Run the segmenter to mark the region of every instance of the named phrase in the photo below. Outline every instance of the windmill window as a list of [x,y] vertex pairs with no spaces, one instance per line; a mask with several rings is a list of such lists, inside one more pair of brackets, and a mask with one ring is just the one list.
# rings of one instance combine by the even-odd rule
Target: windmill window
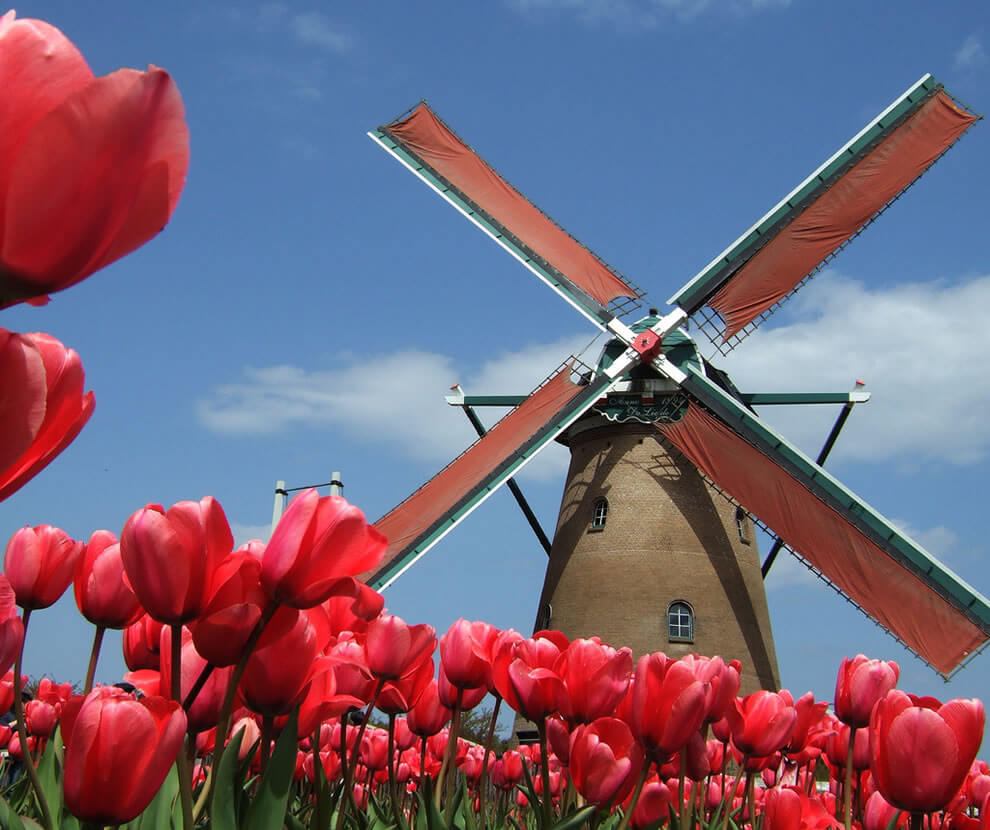
[[593,509],[593,514],[590,529],[597,531],[604,529],[607,519],[609,505],[607,499],[601,498],[595,501]]
[[693,642],[694,627],[693,622],[693,612],[690,605],[683,601],[675,601],[669,605],[667,614],[668,626],[668,639],[672,642]]
[[735,518],[739,540],[745,544],[750,544],[751,540],[749,534],[749,528],[747,520],[748,514],[741,506],[736,508]]

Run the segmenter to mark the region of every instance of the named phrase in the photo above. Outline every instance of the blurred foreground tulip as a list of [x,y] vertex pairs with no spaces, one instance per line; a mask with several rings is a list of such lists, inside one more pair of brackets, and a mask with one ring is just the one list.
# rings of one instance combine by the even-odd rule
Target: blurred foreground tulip
[[985,712],[982,702],[976,699],[955,699],[941,705],[932,698],[919,699],[898,690],[892,690],[876,704],[871,716],[871,769],[877,789],[890,804],[901,809],[923,813],[943,809],[961,788],[981,743],[985,722]]
[[36,300],[74,284],[146,243],[165,226],[176,206],[186,179],[189,158],[188,135],[181,98],[169,74],[154,66],[143,72],[126,68],[96,79],[76,47],[56,28],[40,20],[16,19],[12,10],[0,18],[0,87],[5,92],[0,107],[0,308],[27,300]]
[[59,599],[72,581],[76,565],[84,549],[83,543],[73,540],[63,531],[48,524],[35,527],[23,527],[14,533],[7,546],[4,558],[4,571],[16,595],[17,604],[26,610],[47,608]]
[[[303,609],[321,604],[329,598],[340,580],[360,574],[375,567],[385,553],[386,541],[383,535],[367,523],[362,512],[339,496],[319,497],[316,488],[309,488],[295,497],[277,525],[263,554],[261,580],[270,597],[277,602]],[[346,581],[344,590],[352,590],[350,583]]]
[[5,499],[29,481],[69,445],[89,419],[95,404],[93,393],[84,393],[84,371],[77,353],[49,335],[42,333],[19,334],[0,328],[0,433],[4,436],[0,450],[0,500]]
[[159,697],[146,697],[138,701],[115,687],[100,687],[89,694],[82,703],[69,729],[62,736],[66,744],[63,780],[65,803],[70,812],[81,820],[107,825],[114,825],[130,821],[143,811],[162,785],[181,748],[186,729],[186,719],[179,703]]

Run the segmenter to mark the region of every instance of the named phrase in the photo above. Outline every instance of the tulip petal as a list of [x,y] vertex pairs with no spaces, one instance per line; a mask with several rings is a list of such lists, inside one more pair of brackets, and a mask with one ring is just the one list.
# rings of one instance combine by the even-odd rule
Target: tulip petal
[[[73,93],[35,125],[19,149],[6,194],[6,229],[2,244],[2,259],[9,269],[32,278],[41,290],[67,287],[151,238],[161,229],[170,199],[167,188],[160,196],[165,206],[155,205],[144,190],[148,164],[159,162],[148,155],[161,141],[154,136],[164,115],[166,123],[172,124],[177,93],[168,74],[161,70],[145,72],[123,69],[95,80]],[[52,245],[52,228],[58,229],[60,245]],[[139,219],[151,226],[135,226]],[[161,185],[161,174],[151,177]],[[138,219],[130,218],[137,207]]]
[[42,354],[31,339],[0,328],[0,377],[4,378],[0,389],[0,435],[4,436],[0,444],[0,484],[6,476],[6,470],[17,462],[31,445],[42,425],[46,410],[46,373]]

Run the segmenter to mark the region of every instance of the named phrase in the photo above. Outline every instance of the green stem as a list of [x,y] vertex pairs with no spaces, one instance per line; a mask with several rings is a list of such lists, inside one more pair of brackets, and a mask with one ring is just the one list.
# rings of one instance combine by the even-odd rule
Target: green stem
[[260,773],[263,777],[267,768],[271,752],[271,746],[274,730],[274,716],[270,714],[266,714],[262,716],[261,742],[260,751]]
[[[193,830],[192,774],[188,759],[188,743],[195,738],[187,734],[185,742],[177,757],[176,762],[179,779],[179,788],[184,830]],[[181,681],[182,623],[171,624],[170,698],[182,705]]]
[[480,783],[479,802],[480,830],[486,830],[486,807],[489,770],[488,763],[497,720],[502,700],[501,695],[496,695],[496,700],[492,714],[484,748],[482,774]]
[[33,758],[28,746],[28,741],[22,696],[23,688],[21,677],[23,655],[31,609],[24,609],[22,618],[24,634],[21,648],[15,660],[14,670],[14,707],[17,724],[17,729],[23,760],[42,815],[42,823],[46,830],[53,830],[53,824],[50,810],[37,773],[37,769]]
[[755,778],[753,772],[747,770],[746,777],[746,801],[750,824],[751,826],[755,826]]
[[96,667],[105,630],[105,626],[97,625],[92,646],[84,687],[82,694],[85,696],[92,690],[94,681]]
[[542,808],[544,821],[543,826],[545,830],[549,830],[552,826],[553,812],[552,797],[550,789],[550,780],[547,737],[546,728],[546,718],[542,716],[537,724],[540,744],[541,776],[543,784],[543,791]]
[[[684,788],[686,775],[687,755],[687,746],[681,748],[679,755],[678,803],[678,816],[681,826],[685,826],[682,820],[685,815],[685,797]],[[690,820],[688,820],[688,825],[690,824]]]
[[630,800],[628,807],[623,816],[617,830],[627,830],[628,826],[644,785],[648,777],[650,769],[652,765],[652,760],[645,760],[637,783]]
[[[451,722],[448,732],[448,740],[445,752],[434,788],[434,805],[439,809],[442,798],[442,794],[445,782],[446,773],[456,756],[456,752],[462,701],[462,690],[458,689],[455,705],[452,715]],[[448,814],[447,819],[448,826],[451,818]]]
[[320,754],[320,746],[321,724],[317,723],[312,739],[313,774],[314,804],[316,827],[320,828],[324,826],[322,811],[325,785]]
[[215,668],[213,664],[207,662],[194,684],[182,702],[182,706],[185,711],[189,710],[195,701],[196,698],[205,685]]
[[852,779],[855,737],[856,730],[856,726],[850,726],[843,789],[843,811],[845,830],[851,830],[852,802]]
[[[355,740],[352,757],[348,759],[346,749],[346,728],[342,723],[342,755],[344,786],[344,793],[348,798],[356,812],[358,808],[353,795],[353,776],[357,763],[361,742],[375,704],[387,680],[383,678],[378,682],[372,699],[369,703]],[[341,807],[338,811],[336,830],[342,830],[344,817],[346,811]]]

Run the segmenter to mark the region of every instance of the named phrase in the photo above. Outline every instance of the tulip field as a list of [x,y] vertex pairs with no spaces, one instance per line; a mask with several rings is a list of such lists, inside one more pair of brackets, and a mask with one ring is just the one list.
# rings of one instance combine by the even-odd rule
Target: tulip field
[[[230,524],[215,498],[138,507],[118,533],[99,529],[83,542],[50,525],[20,528],[6,544],[0,586],[0,710],[12,714],[0,728],[0,826],[7,828],[333,828],[337,830],[542,830],[654,828],[824,828],[990,830],[990,767],[977,757],[986,719],[982,701],[921,698],[898,689],[898,664],[860,655],[841,662],[831,703],[776,690],[740,696],[740,664],[717,656],[633,655],[630,650],[545,629],[530,635],[460,619],[443,635],[385,612],[383,597],[360,580],[380,562],[388,542],[353,504],[309,489],[295,496],[266,544],[256,540],[235,549]],[[18,219],[5,218],[0,248],[0,308],[23,302],[38,305],[143,244],[161,229],[178,203],[188,168],[189,138],[180,95],[168,72],[154,67],[95,77],[74,45],[52,24],[0,16],[1,177]],[[47,334],[0,330],[0,500],[28,484],[82,430],[94,409],[78,354]],[[80,615],[94,631],[88,674],[77,686],[42,679],[31,696],[21,669],[32,616],[54,604],[72,585]],[[93,685],[105,630],[122,630],[126,674],[119,685]],[[504,706],[534,723],[537,742],[496,753],[490,747]],[[462,715],[494,699],[491,724],[480,743],[460,736]],[[69,201],[88,205],[84,212],[64,210]],[[58,216],[58,245],[49,236]]]

